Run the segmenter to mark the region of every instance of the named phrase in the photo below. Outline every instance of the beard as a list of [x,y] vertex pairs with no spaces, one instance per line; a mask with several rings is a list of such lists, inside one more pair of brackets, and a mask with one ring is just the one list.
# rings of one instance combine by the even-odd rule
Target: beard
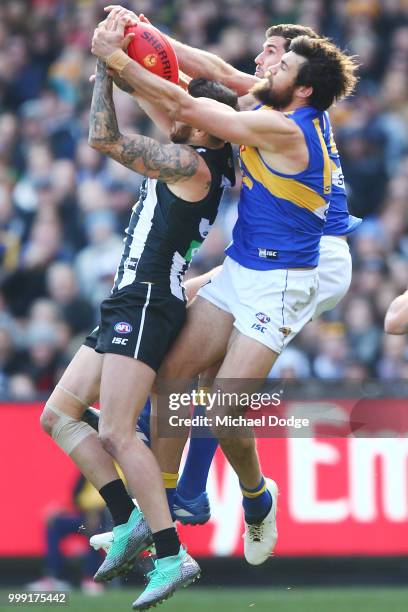
[[170,139],[173,143],[178,144],[184,144],[189,141],[193,128],[188,125],[179,125],[176,129],[172,131],[170,135]]
[[295,85],[292,85],[285,90],[281,92],[274,91],[272,88],[272,79],[264,78],[251,89],[250,92],[258,101],[267,106],[270,106],[276,110],[283,109],[289,106],[292,101],[295,88]]

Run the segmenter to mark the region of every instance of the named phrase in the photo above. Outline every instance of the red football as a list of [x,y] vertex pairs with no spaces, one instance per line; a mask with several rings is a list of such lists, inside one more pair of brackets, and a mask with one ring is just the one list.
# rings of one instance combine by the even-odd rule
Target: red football
[[135,26],[128,26],[125,30],[125,36],[130,32],[134,32],[135,36],[129,45],[127,50],[130,57],[151,72],[172,82],[177,84],[179,79],[178,68],[178,61],[172,46],[161,33],[158,29],[151,25],[146,23],[141,22]]

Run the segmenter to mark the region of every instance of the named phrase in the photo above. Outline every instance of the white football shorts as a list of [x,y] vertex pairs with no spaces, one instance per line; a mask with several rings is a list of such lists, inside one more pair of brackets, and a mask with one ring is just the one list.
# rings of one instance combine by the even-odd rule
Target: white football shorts
[[254,270],[242,266],[234,260],[227,256],[219,273],[198,291],[198,295],[224,310],[231,313],[235,319],[234,325],[241,333],[262,343],[277,353],[281,352],[285,347],[300,331],[307,322],[311,320],[316,309],[319,283],[317,269],[302,270],[280,269],[264,271]]
[[259,341],[279,354],[295,336],[307,322],[334,308],[346,294],[350,286],[352,274],[352,262],[349,247],[346,241],[334,236],[322,236],[320,244],[320,256],[318,268],[313,270],[281,270],[259,271],[245,268],[227,256],[220,272],[199,290],[198,294],[220,308],[232,314],[235,319],[234,325],[242,333]]
[[322,236],[320,243],[320,255],[318,268],[319,280],[319,287],[317,308],[313,318],[314,319],[321,315],[325,311],[333,309],[346,294],[350,286],[352,274],[352,262],[349,247],[346,241],[338,237],[332,236]]

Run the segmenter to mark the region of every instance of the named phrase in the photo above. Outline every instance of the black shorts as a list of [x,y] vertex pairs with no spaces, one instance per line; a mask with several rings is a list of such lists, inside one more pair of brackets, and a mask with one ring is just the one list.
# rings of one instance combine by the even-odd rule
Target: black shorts
[[186,316],[186,306],[184,302],[160,288],[152,284],[139,283],[122,289],[101,303],[101,311],[100,324],[86,339],[84,344],[94,349],[100,353],[112,353],[132,357],[145,363],[157,372],[166,354],[183,326]]

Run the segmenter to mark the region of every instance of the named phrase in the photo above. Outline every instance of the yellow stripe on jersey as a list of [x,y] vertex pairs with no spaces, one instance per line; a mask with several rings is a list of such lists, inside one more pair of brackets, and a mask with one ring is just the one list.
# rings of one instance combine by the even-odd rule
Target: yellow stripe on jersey
[[330,144],[331,154],[336,155],[338,154],[338,152],[336,144],[334,140],[334,138],[333,131],[330,131]]
[[324,160],[324,193],[327,194],[331,192],[332,177],[331,174],[331,163],[327,148],[321,129],[319,119],[315,118],[313,121],[316,130],[319,137],[320,143],[322,148],[322,152]]
[[253,182],[248,176],[244,174],[242,180],[243,184],[244,183],[251,191],[253,187]]
[[[265,166],[256,149],[252,147],[246,147],[241,149],[241,157],[246,167],[252,178],[263,185],[272,195],[289,201],[300,207],[305,208],[313,212],[318,209],[325,206],[326,202],[324,198],[311,188],[292,178],[282,177],[274,173]],[[331,171],[329,166],[329,175],[330,177],[329,190],[331,189]],[[244,182],[250,188],[246,180]],[[330,162],[328,155],[327,158]]]

